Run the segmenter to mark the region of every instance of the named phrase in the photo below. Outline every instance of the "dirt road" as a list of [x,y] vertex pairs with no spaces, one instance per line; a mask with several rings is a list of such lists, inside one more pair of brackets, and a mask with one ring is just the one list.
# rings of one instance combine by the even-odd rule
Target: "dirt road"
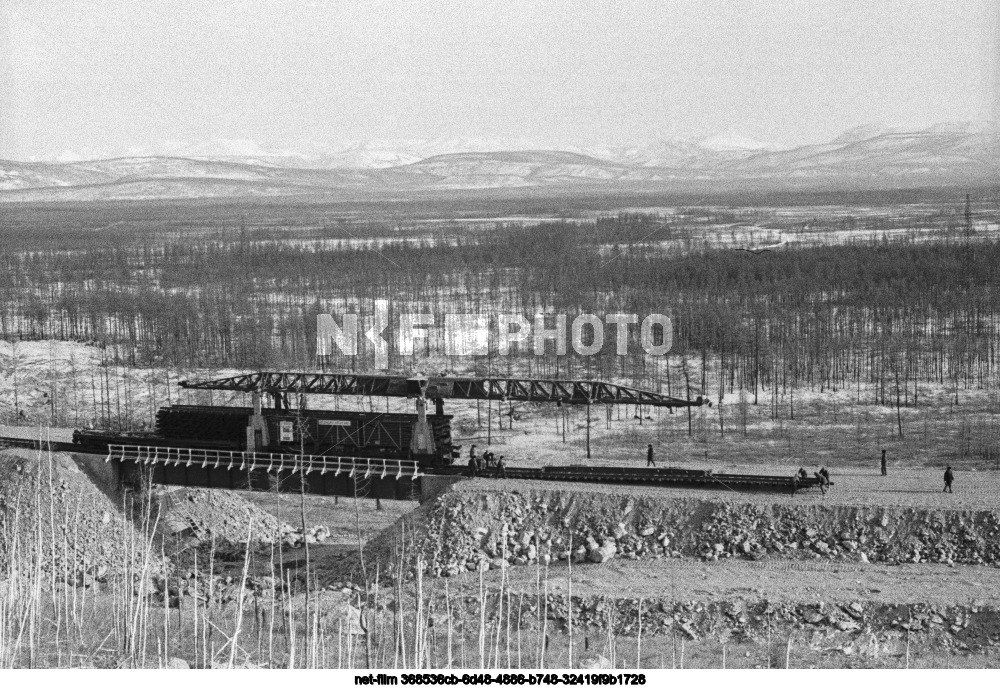
[[[798,562],[783,560],[756,562],[737,560],[703,563],[688,559],[666,559],[654,562],[611,561],[602,565],[575,566],[572,571],[563,563],[548,567],[548,591],[566,594],[571,577],[573,596],[617,598],[651,598],[680,600],[761,599],[799,603],[811,601],[833,603],[864,601],[894,604],[917,603],[990,606],[1000,605],[1000,569],[929,564],[892,566],[860,563]],[[508,580],[515,591],[535,592],[539,575],[544,580],[546,572],[532,567],[507,569]],[[500,585],[500,571],[490,571],[486,577],[491,584]],[[478,584],[478,576],[471,574],[466,578]]]

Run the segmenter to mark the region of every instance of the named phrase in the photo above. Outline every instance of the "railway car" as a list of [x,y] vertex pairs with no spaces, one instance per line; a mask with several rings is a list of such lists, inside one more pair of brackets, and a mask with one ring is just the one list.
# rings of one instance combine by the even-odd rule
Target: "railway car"
[[[412,456],[411,447],[418,414],[314,410],[261,409],[265,432],[257,437],[265,439],[253,449],[258,452],[336,456],[374,457],[388,459],[416,459],[424,466],[447,466],[454,463],[458,451],[452,444],[450,415],[434,414],[425,416],[433,437],[433,452],[418,457]],[[132,441],[143,444],[170,447],[198,447],[228,450],[247,450],[247,431],[255,411],[250,407],[172,405],[163,407],[157,412],[156,433],[126,436],[118,433],[79,430],[74,433],[74,444],[91,447]]]

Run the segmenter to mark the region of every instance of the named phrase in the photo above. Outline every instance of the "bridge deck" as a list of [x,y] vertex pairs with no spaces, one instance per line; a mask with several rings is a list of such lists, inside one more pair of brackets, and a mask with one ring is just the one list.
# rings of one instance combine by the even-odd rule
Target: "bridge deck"
[[361,457],[302,455],[189,448],[114,444],[110,446],[105,462],[114,461],[151,465],[178,466],[233,470],[242,472],[253,471],[310,473],[357,476],[368,478],[374,474],[382,478],[389,476],[397,479],[405,477],[416,478],[421,475],[418,464],[414,461]]

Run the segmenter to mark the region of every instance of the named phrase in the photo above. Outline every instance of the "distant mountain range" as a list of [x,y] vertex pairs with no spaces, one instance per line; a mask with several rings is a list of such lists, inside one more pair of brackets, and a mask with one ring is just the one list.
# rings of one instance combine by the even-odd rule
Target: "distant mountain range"
[[678,190],[737,188],[744,186],[775,188],[892,188],[954,184],[984,184],[1000,182],[1000,134],[964,125],[942,125],[921,131],[860,128],[847,132],[828,143],[782,148],[732,134],[700,140],[670,139],[634,146],[548,150],[532,145],[537,142],[451,139],[373,143],[331,148],[315,147],[304,153],[287,150],[265,150],[252,141],[215,141],[177,146],[176,155],[138,156],[102,160],[23,162],[0,160],[0,201],[39,202],[147,199],[305,196],[340,197],[395,192],[537,188],[559,190]]

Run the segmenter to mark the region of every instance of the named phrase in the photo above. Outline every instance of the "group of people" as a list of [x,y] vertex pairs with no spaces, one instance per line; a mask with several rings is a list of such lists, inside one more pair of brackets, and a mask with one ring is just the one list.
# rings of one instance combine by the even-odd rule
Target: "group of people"
[[[819,486],[824,495],[830,484],[830,476],[829,472],[825,467],[821,467],[814,475],[819,481]],[[943,492],[953,492],[952,487],[954,480],[954,473],[951,466],[947,466],[944,475],[944,485]],[[796,474],[794,480],[796,489],[802,481],[804,481],[808,478],[808,474],[805,468],[800,468]],[[887,475],[887,466],[886,451],[884,448],[881,452],[880,468],[882,477]]]
[[[820,490],[825,494],[826,488],[830,486],[830,476],[829,472],[825,467],[821,467],[814,475],[819,481]],[[953,492],[952,487],[954,480],[954,473],[952,468],[949,464],[944,473],[944,485],[943,492]],[[808,478],[808,474],[805,468],[800,468],[794,478],[796,489],[801,482]],[[887,464],[886,451],[884,448],[881,452],[880,468],[882,477],[887,475]]]
[[[821,467],[818,471],[814,472],[814,476],[818,479],[820,489],[824,495],[827,488],[831,485],[829,472],[825,467]],[[804,467],[800,467],[794,478],[795,489],[797,489],[800,483],[808,479],[808,473]]]
[[470,453],[468,465],[470,477],[485,476],[492,470],[494,478],[506,478],[506,462],[503,454],[498,457],[490,451],[483,452],[480,456],[476,454],[476,446],[472,445],[470,449]]

